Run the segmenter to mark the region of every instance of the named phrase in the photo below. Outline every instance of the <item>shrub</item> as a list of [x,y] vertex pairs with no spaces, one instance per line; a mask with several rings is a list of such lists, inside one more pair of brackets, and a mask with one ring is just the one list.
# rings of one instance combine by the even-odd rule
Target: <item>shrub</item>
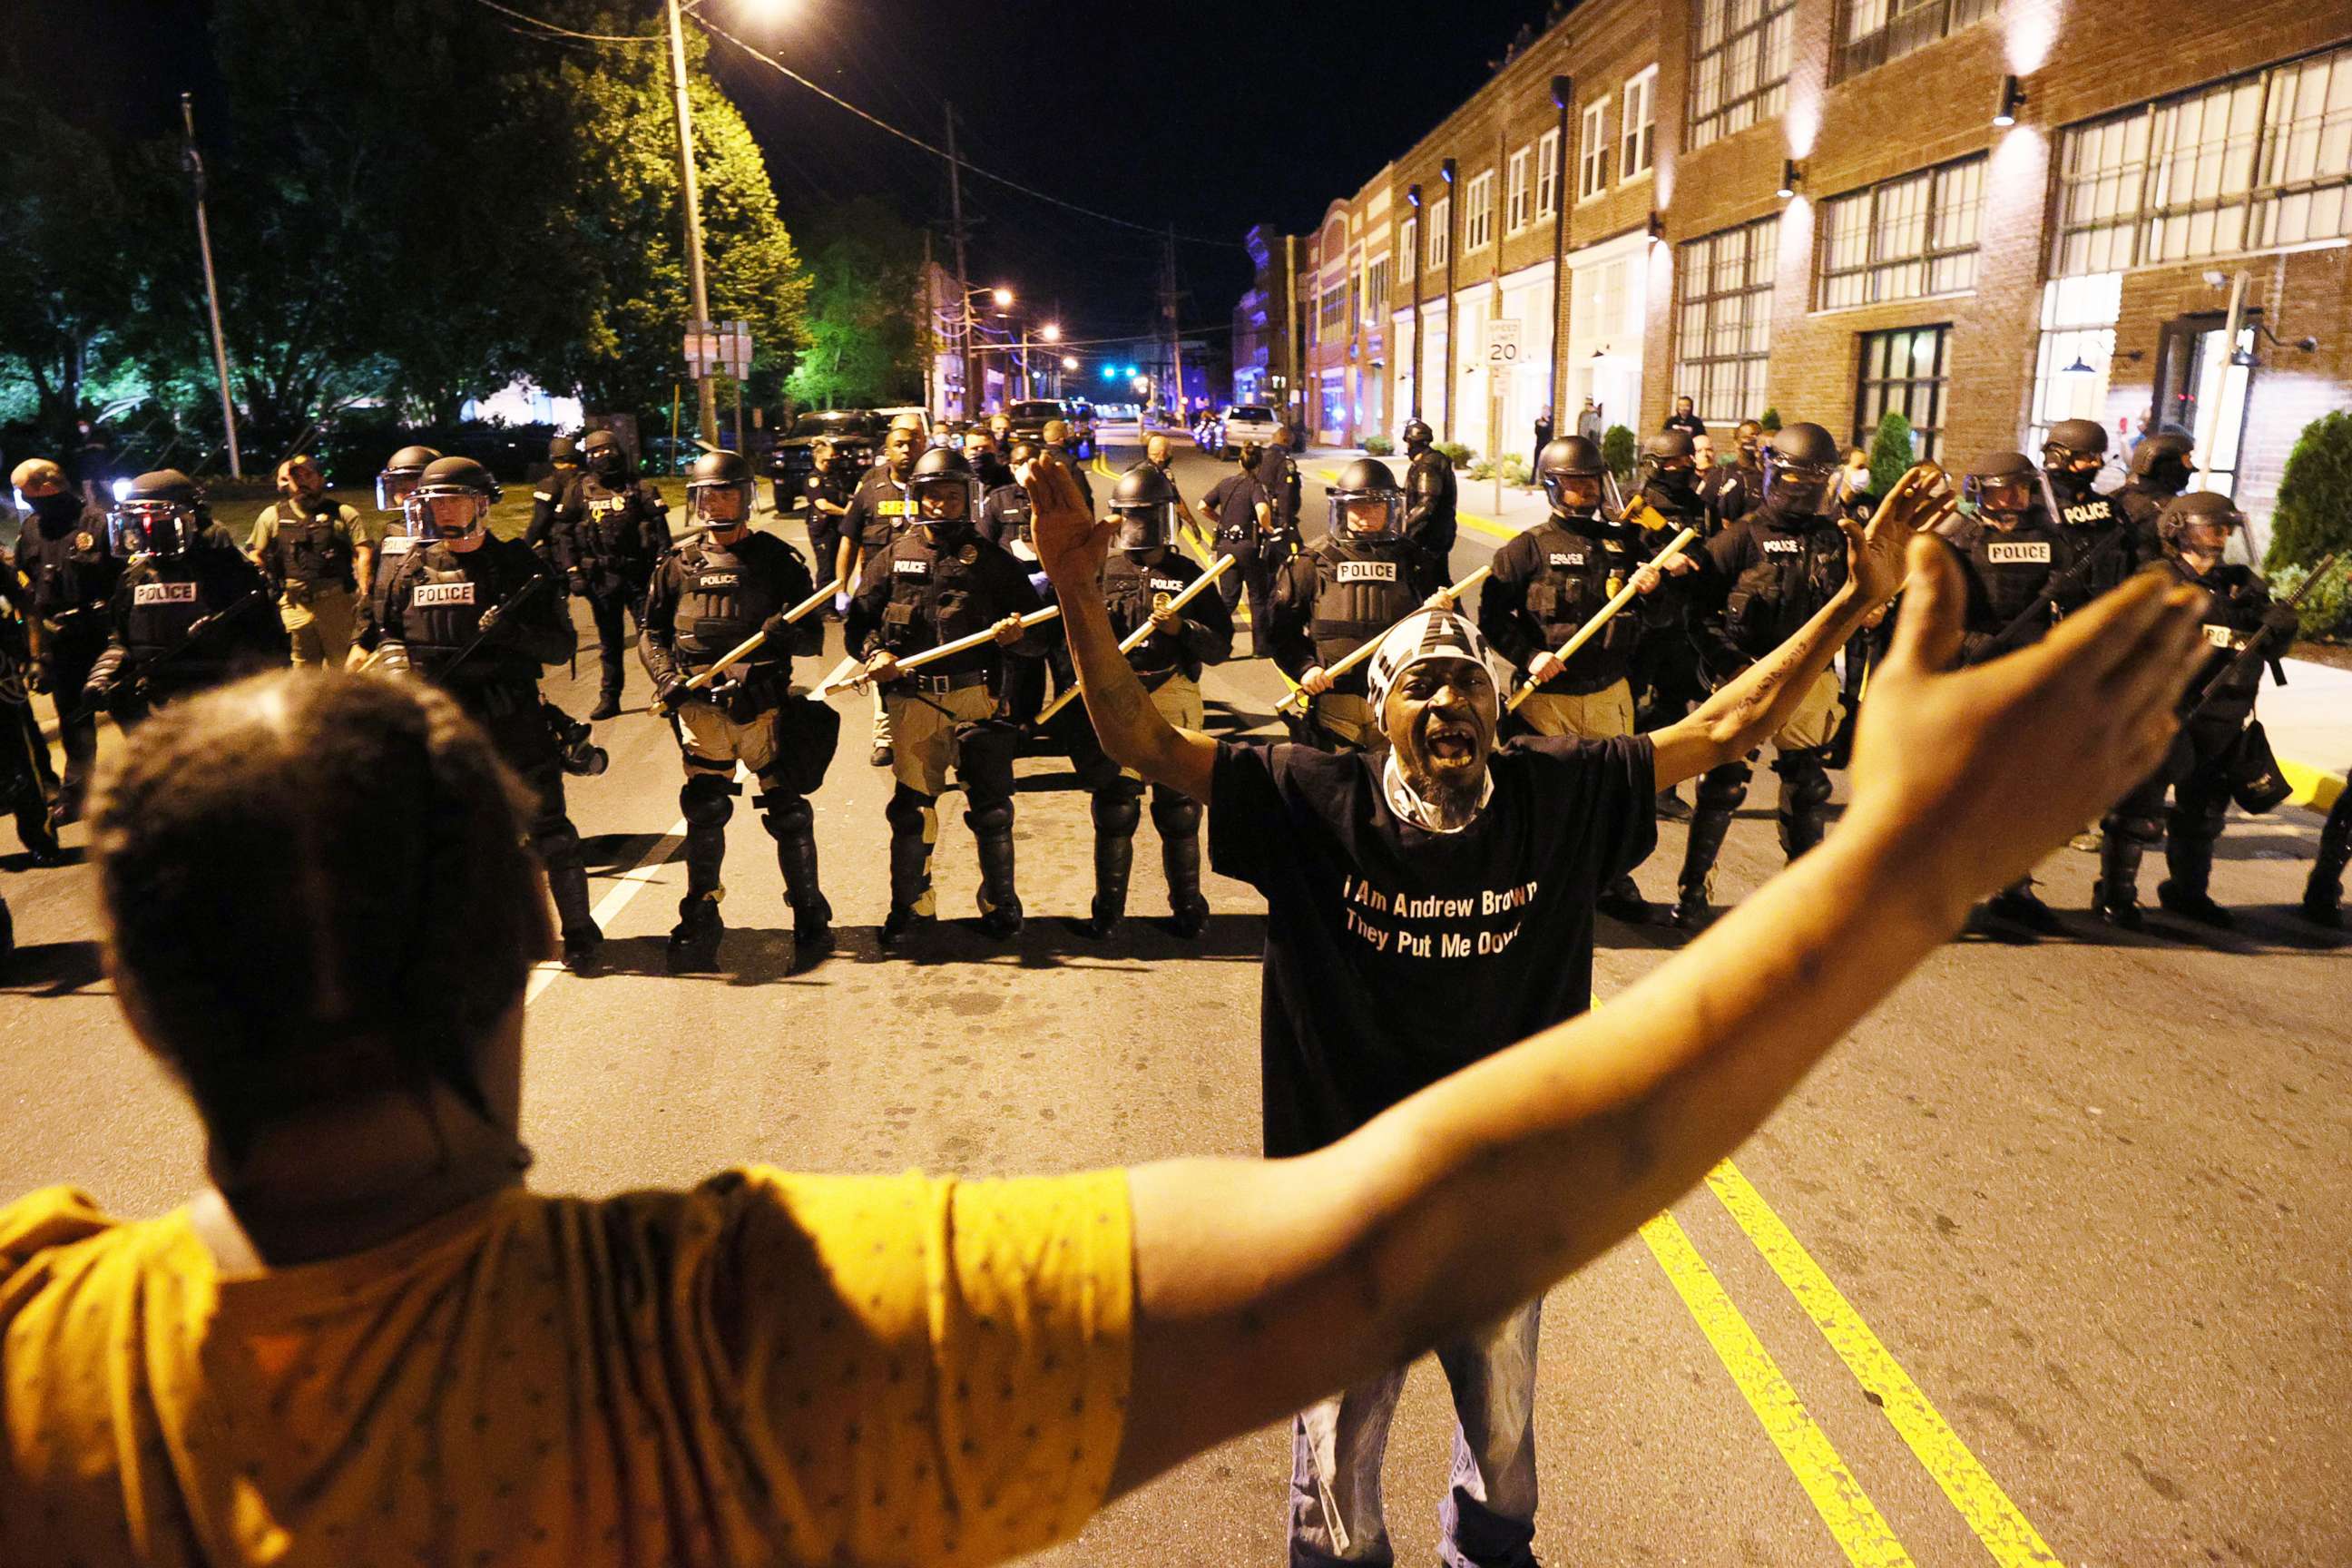
[[1386,457],[1393,453],[1395,447],[1391,438],[1383,435],[1376,434],[1365,437],[1362,449],[1369,455],[1376,457]]
[[1528,482],[1528,464],[1527,458],[1516,452],[1506,456],[1501,459],[1499,467],[1501,478],[1505,483],[1521,487]]
[[1490,481],[1495,478],[1495,468],[1493,462],[1481,460],[1472,465],[1467,468],[1466,477],[1472,480],[1480,482]]
[[1869,456],[1872,489],[1884,497],[1915,460],[1912,427],[1905,415],[1890,409],[1883,416],[1874,434]]
[[2301,432],[2288,459],[2279,486],[2265,563],[2273,574],[2290,564],[2308,569],[2331,552],[2341,553],[2352,563],[2352,415],[2336,411],[2310,423]]
[[[2299,635],[2306,640],[2352,641],[2352,561],[2340,561],[2298,606]],[[2269,585],[2275,597],[2284,600],[2303,587],[2310,574],[2311,566],[2300,563],[2278,564],[2269,574]]]
[[1474,449],[1459,442],[1444,441],[1433,444],[1433,448],[1445,456],[1455,468],[1464,468],[1470,465],[1476,455]]
[[1759,417],[1758,421],[1763,432],[1768,435],[1776,434],[1782,428],[1782,422],[1776,406],[1767,406]]
[[1631,484],[1638,460],[1638,445],[1633,432],[1623,425],[1612,425],[1605,430],[1601,443],[1603,461],[1622,486]]

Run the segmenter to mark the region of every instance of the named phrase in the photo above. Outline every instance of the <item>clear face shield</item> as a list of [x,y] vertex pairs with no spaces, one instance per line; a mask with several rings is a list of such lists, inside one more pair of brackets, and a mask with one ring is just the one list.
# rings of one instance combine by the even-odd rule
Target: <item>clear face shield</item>
[[970,531],[976,502],[973,480],[959,473],[919,477],[908,482],[909,497],[915,508],[916,519],[935,542],[960,539]]
[[749,524],[753,499],[750,481],[727,481],[690,484],[688,489],[688,510],[693,522],[708,526],[713,532],[732,532]]
[[200,526],[194,509],[181,502],[160,500],[123,500],[109,515],[110,542],[114,553],[121,557],[140,554],[178,554],[187,548]]
[[1809,516],[1826,516],[1832,508],[1840,470],[1836,467],[1779,461],[1771,467],[1768,494],[1780,499],[1787,512]]
[[475,490],[458,486],[425,485],[421,483],[410,491],[404,509],[412,535],[424,539],[461,540],[480,533],[491,505],[490,499]]
[[388,468],[379,473],[375,481],[376,510],[384,513],[404,513],[407,498],[415,490],[422,477],[423,468]]
[[1168,547],[1174,538],[1174,507],[1169,502],[1152,502],[1137,505],[1119,505],[1113,508],[1118,524],[1116,545],[1123,552],[1141,552]]
[[1590,516],[1598,513],[1602,499],[1602,483],[1601,475],[1553,470],[1542,473],[1541,483],[1553,510],[1562,514]]
[[1963,500],[1971,502],[1979,514],[2012,522],[2021,518],[2032,507],[2035,496],[2031,479],[2017,476],[1983,478],[1970,476],[1962,480]]
[[1331,532],[1360,537],[1377,537],[1393,532],[1401,522],[1403,497],[1400,491],[1346,491],[1335,489],[1328,492],[1328,528]]

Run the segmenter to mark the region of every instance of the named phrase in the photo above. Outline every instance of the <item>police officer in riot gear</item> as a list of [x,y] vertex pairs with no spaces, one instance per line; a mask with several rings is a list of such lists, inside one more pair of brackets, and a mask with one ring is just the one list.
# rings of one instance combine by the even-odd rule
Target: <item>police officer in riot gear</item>
[[2151,543],[2160,552],[2160,542],[2157,541],[2157,522],[2167,502],[2186,491],[2193,475],[2191,461],[2193,444],[2188,436],[2168,432],[2147,435],[2132,452],[2126,482],[2115,498],[2141,537],[2138,542],[2143,552],[2152,558]]
[[[1549,442],[1537,455],[1537,479],[1551,505],[1548,520],[1507,542],[1494,556],[1491,574],[1481,593],[1477,625],[1490,645],[1538,687],[1518,708],[1518,717],[1539,735],[1602,740],[1635,731],[1635,712],[1630,674],[1643,628],[1631,607],[1616,616],[1565,664],[1555,652],[1629,583],[1647,596],[1659,590],[1664,575],[1647,559],[1663,542],[1634,525],[1607,519],[1601,508],[1606,464],[1597,445],[1584,437],[1565,437]],[[1649,918],[1649,908],[1629,873],[1609,886],[1597,902],[1605,912],[1638,923]]]
[[289,636],[272,610],[268,583],[225,530],[212,521],[200,487],[179,470],[163,469],[138,476],[109,518],[113,552],[130,559],[109,602],[110,637],[85,685],[86,701],[105,708],[126,728],[170,700],[288,661]]
[[1451,580],[1451,555],[1457,535],[1457,486],[1451,458],[1434,448],[1433,428],[1417,417],[1406,423],[1401,435],[1409,460],[1405,482],[1407,506],[1402,532],[1429,558],[1429,574],[1441,582]]
[[[2109,924],[2137,931],[2143,923],[2137,900],[2137,873],[2144,849],[2163,841],[2168,875],[2158,887],[2158,902],[2168,910],[2225,930],[2235,921],[2209,894],[2213,852],[2233,795],[2252,809],[2266,810],[2285,794],[2258,725],[2249,729],[2263,668],[2261,649],[2284,647],[2294,637],[2297,619],[2293,606],[2273,603],[2263,581],[2245,566],[2223,562],[2223,550],[2244,521],[2226,495],[2199,492],[2179,496],[2167,505],[2158,523],[2164,564],[2179,581],[2205,590],[2208,661],[2183,699],[2183,721],[2169,755],[2155,775],[2118,803],[2102,822],[2101,873],[2094,890],[2094,908]],[[2246,787],[2259,780],[2273,784],[2277,792],[2266,799],[2246,799]],[[2172,805],[2158,819],[2168,789]]]
[[[976,532],[977,479],[959,451],[936,447],[913,462],[906,480],[916,521],[866,560],[845,624],[845,641],[880,690],[895,741],[891,763],[897,784],[885,814],[890,826],[890,907],[880,935],[888,946],[936,914],[929,860],[937,834],[936,797],[946,788],[950,763],[968,798],[966,822],[975,836],[982,874],[979,906],[988,933],[1006,938],[1019,931],[1023,914],[1014,882],[1013,766],[1018,731],[999,719],[1004,652],[1019,647],[1040,648],[1018,617],[1042,606],[1022,562]],[[988,629],[996,635],[990,644],[902,675],[898,659]]]
[[549,472],[534,488],[532,510],[523,536],[525,542],[551,564],[562,569],[556,556],[557,542],[553,532],[569,499],[569,489],[580,473],[579,442],[570,437],[557,436],[551,438],[548,448]]
[[[1160,470],[1147,461],[1129,468],[1113,488],[1109,505],[1118,526],[1101,579],[1112,630],[1122,641],[1149,625],[1152,633],[1129,655],[1129,661],[1157,710],[1171,723],[1198,731],[1205,721],[1199,681],[1203,667],[1223,662],[1232,651],[1232,616],[1216,593],[1205,589],[1178,610],[1172,602],[1202,574],[1200,568],[1174,548],[1178,493]],[[1060,718],[1084,737],[1071,751],[1090,795],[1095,835],[1095,895],[1086,931],[1097,939],[1110,935],[1124,915],[1145,786],[1139,775],[1122,770],[1102,754],[1082,704],[1072,702]],[[1150,814],[1159,835],[1175,930],[1187,940],[1201,933],[1210,911],[1200,881],[1200,802],[1161,784],[1152,786]]]
[[[885,548],[913,523],[914,506],[909,483],[923,441],[922,421],[912,414],[895,416],[885,436],[882,458],[859,479],[842,521],[837,573],[844,586],[836,604],[845,616],[851,595]],[[888,707],[878,687],[873,699],[870,763],[877,768],[894,765],[895,754]]]
[[626,448],[611,430],[591,431],[581,443],[582,470],[555,498],[551,536],[557,558],[574,590],[588,599],[600,646],[602,685],[599,702],[587,717],[593,721],[617,715],[624,681],[624,616],[641,617],[643,600],[655,563],[670,545],[666,509],[656,487],[637,476]]
[[1334,680],[1326,668],[1383,634],[1444,585],[1432,581],[1427,555],[1403,536],[1401,526],[1406,500],[1391,471],[1379,459],[1365,457],[1349,463],[1328,489],[1329,514],[1327,532],[1286,563],[1272,594],[1268,647],[1276,663],[1312,700],[1310,727],[1328,741],[1366,750],[1383,744],[1381,724],[1366,701],[1366,673],[1360,666]]
[[[1961,560],[1967,593],[1961,658],[1969,664],[1983,663],[2040,640],[2056,621],[2052,585],[2063,573],[2070,560],[2068,537],[2036,505],[2037,472],[2030,458],[2018,452],[1997,452],[1974,459],[1961,475],[1960,494],[1972,513],[1948,531],[1947,540]],[[2030,873],[1990,900],[1985,909],[1994,917],[2044,933],[2060,930],[2060,921],[2035,892]]]
[[560,580],[524,543],[490,535],[485,520],[500,489],[487,469],[472,458],[452,455],[428,464],[405,500],[412,544],[385,598],[376,668],[390,673],[412,672],[443,689],[479,724],[535,798],[528,826],[532,847],[541,860],[560,921],[564,967],[577,973],[593,966],[603,935],[593,921],[579,836],[567,814],[557,740],[541,708],[537,684],[542,667],[570,658],[577,644]]
[[[57,705],[66,764],[56,804],[59,822],[69,822],[78,816],[88,777],[96,758],[96,710],[83,701],[84,686],[108,639],[107,607],[123,564],[110,549],[106,513],[75,492],[60,464],[37,458],[16,465],[11,481],[25,515],[12,558],[9,598],[20,605],[32,661],[21,673],[29,691],[51,693]],[[47,774],[46,742],[41,743],[39,773]]]
[[[1777,436],[1774,482],[1764,504],[1707,542],[1695,589],[1703,611],[1700,633],[1702,661],[1712,684],[1718,687],[1802,627],[1843,586],[1848,552],[1835,489],[1842,451],[1824,428],[1806,422],[1786,427]],[[1780,842],[1790,861],[1816,845],[1825,834],[1832,788],[1823,756],[1841,717],[1841,695],[1835,673],[1824,669],[1797,713],[1773,740],[1780,791],[1778,812]],[[1712,769],[1701,778],[1679,882],[1675,923],[1695,929],[1708,919],[1712,871],[1734,814],[1748,794],[1753,756]]]
[[1231,616],[1246,593],[1250,608],[1254,656],[1268,652],[1267,629],[1272,621],[1271,601],[1274,585],[1296,542],[1291,536],[1278,531],[1272,507],[1256,477],[1263,459],[1261,447],[1249,442],[1241,449],[1238,471],[1222,478],[1202,498],[1202,508],[1213,529],[1215,553],[1234,558],[1234,563],[1219,581],[1215,588]]
[[[1703,701],[1707,693],[1693,634],[1696,616],[1691,596],[1696,561],[1685,553],[1670,565],[1664,581],[1627,611],[1639,616],[1640,636],[1633,653],[1633,681],[1637,700],[1637,726],[1643,732],[1666,726]],[[1659,549],[1687,526],[1703,541],[1714,526],[1700,489],[1699,456],[1692,436],[1672,425],[1643,439],[1641,447],[1643,486],[1627,508],[1627,520],[1651,534]],[[1689,808],[1673,789],[1658,794],[1660,815],[1687,820]]]
[[2139,536],[2116,498],[2097,493],[2092,484],[2105,462],[2108,438],[2103,426],[2095,420],[2074,418],[2057,421],[2050,428],[2043,446],[2042,500],[2049,518],[2069,532],[2071,553],[2083,569],[2076,574],[2062,615],[2119,585],[2154,557],[2155,540]]
[[[32,680],[37,672],[27,624],[18,612],[19,595],[10,593],[5,611],[0,611],[0,810],[13,815],[21,844],[34,866],[49,867],[61,863],[63,856],[56,833],[60,816],[51,808],[47,747],[31,704]],[[0,933],[5,933],[8,922],[5,901],[0,901]],[[68,705],[79,703],[80,692],[78,687],[66,695]],[[4,956],[8,943],[0,938],[0,956]]]
[[[1031,535],[1033,519],[1032,503],[1024,484],[1037,451],[1029,440],[1016,438],[1012,445],[1012,462],[1003,483],[989,488],[982,478],[984,493],[976,527],[980,536],[1000,545],[1018,560],[1041,599],[1051,601],[1050,586],[1037,559]],[[1002,691],[1006,717],[1016,725],[1030,726],[1045,703],[1050,670],[1060,690],[1076,679],[1055,627],[1041,628],[1035,641],[1045,650],[1038,657],[1014,653],[1006,657]]]
[[[793,698],[790,688],[793,656],[821,651],[824,619],[813,614],[787,626],[782,616],[814,593],[810,572],[798,552],[782,539],[751,530],[756,482],[745,459],[730,450],[701,456],[690,469],[687,486],[688,521],[709,531],[669,552],[658,566],[648,595],[640,655],[681,747],[686,776],[679,798],[687,828],[687,887],[667,949],[673,973],[712,969],[724,926],[719,909],[726,826],[741,786],[732,780],[738,762],[751,773],[761,791],[751,799],[772,839],[793,917],[796,965],[806,966],[831,946],[831,910],[820,889],[813,810],[807,797],[821,784],[838,738],[838,716],[826,706]],[[757,632],[767,638],[755,652],[698,692],[685,688]]]
[[280,462],[275,478],[280,499],[257,515],[248,542],[248,552],[269,582],[289,637],[293,664],[324,670],[342,668],[353,640],[356,602],[372,578],[374,554],[367,530],[357,510],[327,496],[323,476],[313,458],[298,455]]
[[375,485],[376,507],[384,525],[379,542],[371,588],[357,609],[354,646],[372,651],[379,645],[383,601],[398,569],[416,540],[408,531],[406,502],[428,466],[443,455],[436,449],[421,445],[409,445],[393,454],[378,475]]

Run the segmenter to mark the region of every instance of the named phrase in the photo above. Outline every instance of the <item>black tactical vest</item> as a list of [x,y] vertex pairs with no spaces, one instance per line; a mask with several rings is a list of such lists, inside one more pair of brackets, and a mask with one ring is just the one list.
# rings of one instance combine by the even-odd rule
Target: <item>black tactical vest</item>
[[[591,573],[614,573],[625,577],[638,575],[651,564],[646,515],[650,508],[636,482],[631,480],[616,490],[592,471],[583,470],[572,488],[570,500],[573,509],[574,564]],[[649,531],[658,537],[667,528]]]
[[1003,521],[995,542],[1008,548],[1016,542],[1034,547],[1032,533],[1034,523],[1034,510],[1026,490],[1016,485],[1002,487],[991,492],[987,500],[991,512]]
[[181,646],[196,621],[226,607],[190,554],[150,556],[131,565],[118,591],[127,598],[128,608],[122,623],[122,644],[132,659],[149,660]]
[[1316,588],[1308,630],[1318,665],[1328,667],[1385,632],[1422,604],[1413,578],[1414,547],[1401,537],[1384,534],[1368,539],[1328,533],[1307,548],[1316,570]]
[[2261,635],[2269,596],[2260,580],[2246,567],[2224,562],[2202,577],[2192,575],[2180,557],[2168,555],[2164,563],[2182,581],[2205,590],[2209,597],[2203,623],[2209,658],[2192,682],[2188,707],[2200,710],[2200,723],[2242,723],[2252,711],[2263,668],[2262,660],[2238,658]]
[[[1580,528],[1552,518],[1531,531],[1538,572],[1527,586],[1527,606],[1547,648],[1558,650],[1624,585],[1643,559],[1628,529],[1594,522]],[[1626,674],[1626,662],[1640,637],[1640,618],[1621,612],[1580,650],[1559,680],[1562,689],[1580,692],[1603,689]]]
[[890,589],[879,632],[881,648],[901,658],[985,630],[1001,616],[974,568],[982,550],[994,547],[971,537],[944,551],[933,545],[920,527],[906,529],[893,542],[889,550]]
[[[1199,569],[1171,550],[1157,563],[1148,566],[1126,552],[1113,551],[1104,568],[1103,590],[1114,635],[1123,640],[1150,621],[1156,605],[1181,595],[1200,574]],[[1181,636],[1154,633],[1129,656],[1134,671],[1150,685],[1179,670],[1197,681],[1202,672],[1201,663],[1184,653]]]
[[325,510],[313,512],[292,503],[279,502],[273,507],[275,524],[271,541],[271,574],[279,583],[309,589],[354,585],[353,548],[349,530],[342,524],[333,502],[327,502]]
[[[37,515],[26,521],[19,542],[23,574],[28,579],[33,615],[46,620],[104,605],[118,574],[102,517],[86,510],[79,516],[55,526]],[[99,617],[89,617],[91,630],[100,632]]]
[[[438,541],[414,545],[389,600],[398,607],[401,637],[412,667],[430,679],[441,676],[479,635],[481,616],[494,605],[509,605],[521,588],[542,572],[531,552],[519,542],[490,537],[477,550],[459,553]],[[481,647],[452,678],[465,687],[537,681],[539,665],[528,654],[492,644]]]
[[2069,558],[2066,538],[2036,518],[2030,518],[2008,532],[1980,521],[1974,523],[1958,542],[1968,556],[1970,572],[1982,594],[1982,624],[1969,629],[1998,636],[2034,605],[2053,576],[2064,569]]
[[2071,555],[2077,561],[2100,549],[2118,529],[2125,531],[2124,539],[2101,552],[2098,560],[2072,585],[2065,608],[2072,609],[2123,584],[2145,563],[2129,520],[2115,498],[2085,490],[2074,499],[2045,478],[2044,499],[2053,522],[2070,531]]
[[1749,558],[1727,596],[1723,626],[1732,643],[1749,659],[1760,658],[1795,634],[1837,593],[1846,580],[1846,542],[1843,533],[1829,520],[1805,520],[1802,529],[1787,528],[1776,511],[1761,510],[1748,518]]
[[[678,592],[674,619],[676,655],[690,674],[698,674],[754,635],[769,617],[793,607],[774,553],[789,547],[770,537],[750,533],[730,552],[705,539],[684,545],[677,555]],[[746,662],[762,666],[789,665],[789,648],[772,641],[762,645]]]
[[377,559],[372,580],[369,605],[374,626],[381,627],[388,596],[415,542],[412,535],[404,531],[386,534],[377,548]]

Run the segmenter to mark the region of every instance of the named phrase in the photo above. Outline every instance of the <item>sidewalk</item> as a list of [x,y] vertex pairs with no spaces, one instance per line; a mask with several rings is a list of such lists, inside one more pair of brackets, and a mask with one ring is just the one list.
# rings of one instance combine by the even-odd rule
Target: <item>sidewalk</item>
[[[2289,682],[2283,689],[2265,679],[2258,700],[2258,713],[2286,777],[2294,788],[2293,803],[2327,811],[2344,788],[2346,773],[2352,768],[2352,671],[2293,658],[2284,660]],[[1503,486],[1501,508],[1495,507],[1492,482],[1460,479],[1457,518],[1462,527],[1500,543],[1540,521],[1549,510],[1538,489]],[[1328,482],[1342,464],[1366,454],[1357,449],[1308,447],[1300,452],[1299,466],[1307,475]],[[1392,456],[1386,459],[1395,468],[1401,460]]]

